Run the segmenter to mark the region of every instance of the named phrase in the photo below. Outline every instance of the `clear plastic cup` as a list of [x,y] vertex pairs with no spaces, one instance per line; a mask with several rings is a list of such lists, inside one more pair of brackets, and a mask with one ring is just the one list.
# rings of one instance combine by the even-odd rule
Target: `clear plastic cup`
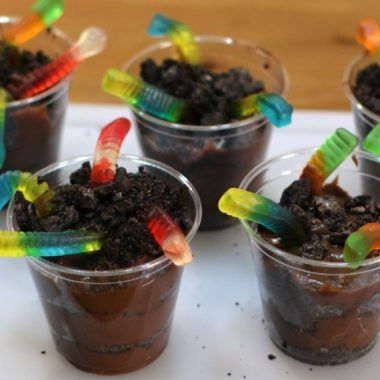
[[344,75],[344,88],[347,96],[351,104],[353,114],[356,128],[361,139],[364,139],[367,134],[380,122],[380,115],[377,115],[369,110],[359,102],[359,101],[355,96],[353,91],[358,73],[369,65],[377,62],[374,56],[368,53],[364,53],[356,57],[347,69]]
[[[340,364],[351,361],[365,354],[375,345],[380,328],[380,257],[366,260],[363,266],[355,270],[350,269],[346,263],[326,262],[303,258],[280,249],[266,241],[257,231],[256,226],[241,220],[249,238],[257,275],[265,318],[270,339],[285,353],[301,361],[313,364],[324,365]],[[276,157],[261,164],[248,173],[240,185],[241,188],[254,191],[278,202],[284,189],[300,176],[305,164],[313,153],[314,149],[304,149]],[[336,171],[340,186],[352,196],[363,195],[363,182],[364,178],[374,186],[380,187],[380,169],[376,176],[363,169],[367,161],[375,164],[380,168],[380,159],[358,150],[355,154],[359,165],[352,160],[346,160]],[[375,199],[380,200],[379,191]]]
[[[69,361],[81,370],[102,374],[113,374],[126,373],[144,367],[156,359],[165,348],[168,342],[183,267],[176,267],[167,257],[163,256],[148,263],[122,270],[93,271],[74,269],[56,264],[44,259],[28,258],[28,263],[58,351]],[[192,239],[199,227],[201,216],[201,205],[198,194],[190,182],[182,175],[168,166],[150,159],[131,156],[120,156],[119,165],[125,167],[128,172],[137,172],[140,166],[173,186],[184,185],[188,190],[188,205],[193,211],[193,225],[187,236],[188,242]],[[82,163],[93,158],[88,156],[48,166],[37,173],[53,186],[69,182],[70,173],[80,167]],[[7,221],[9,229],[18,229],[14,224],[13,214],[14,206],[13,200],[8,209]]]
[[[361,104],[354,94],[353,89],[356,83],[356,80],[358,73],[369,65],[377,62],[374,56],[368,53],[364,53],[356,57],[347,69],[344,75],[344,88],[347,96],[350,101],[356,129],[361,141],[362,142],[367,135],[376,125],[380,123],[380,116],[374,113]],[[375,175],[376,175],[376,166],[371,162],[364,163],[368,166],[367,170]],[[373,195],[378,191],[378,189],[370,187],[367,183],[366,188],[368,194]]]
[[[144,155],[166,163],[185,174],[195,186],[200,195],[204,212],[200,229],[207,230],[222,228],[236,222],[219,211],[217,207],[218,200],[227,187],[237,186],[249,169],[263,160],[266,153],[272,129],[270,122],[261,114],[224,125],[200,126],[177,124],[158,119],[132,106],[137,125],[138,138]],[[217,72],[225,71],[234,67],[243,67],[249,70],[256,79],[263,80],[267,91],[285,95],[289,86],[287,74],[281,63],[270,53],[248,42],[225,37],[200,36],[196,38],[201,50],[203,66]],[[140,75],[140,64],[149,57],[159,63],[172,56],[174,51],[171,42],[165,41],[156,44],[138,53],[125,65],[125,70],[135,75]]]
[[[68,76],[56,85],[35,96],[21,100],[13,101],[8,104],[6,109],[4,138],[6,155],[4,165],[0,170],[0,172],[10,170],[35,171],[58,159],[60,140],[68,102],[68,91],[72,76]],[[52,28],[40,34],[25,44],[21,48],[26,50],[33,51],[41,50],[52,59],[56,58],[71,46],[71,41],[59,30]],[[8,24],[15,22],[16,18],[0,16],[0,27],[5,30]]]

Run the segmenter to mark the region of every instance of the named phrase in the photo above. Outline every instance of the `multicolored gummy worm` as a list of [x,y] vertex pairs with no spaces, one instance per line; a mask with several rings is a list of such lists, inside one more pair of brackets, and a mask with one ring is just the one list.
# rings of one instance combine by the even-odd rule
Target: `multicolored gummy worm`
[[346,160],[358,144],[358,138],[346,129],[342,128],[338,128],[334,133],[327,138],[327,139],[313,155],[308,162],[301,175],[301,179],[308,178],[311,183],[312,192],[315,194],[319,194],[322,188],[324,182],[341,164],[345,160]]
[[53,61],[37,69],[26,74],[22,79],[20,85],[9,85],[7,89],[15,99],[21,99],[33,96],[53,86],[69,75],[78,65],[82,61],[87,58],[95,55],[99,53],[105,48],[106,42],[106,35],[102,30],[96,27],[91,27],[82,32],[77,42],[67,51],[62,55]]
[[64,0],[38,0],[32,7],[32,13],[25,17],[19,22],[12,24],[1,32],[3,39],[10,43],[17,45],[21,45],[34,37],[41,32],[49,27],[63,15],[64,5]]
[[380,29],[379,25],[376,20],[369,18],[365,18],[367,19],[362,19],[359,23],[356,36],[356,40],[361,44],[379,60],[380,60]]
[[101,131],[97,141],[95,152],[93,168],[92,167],[90,182],[91,187],[94,187],[111,182],[113,181],[116,173],[116,165],[122,143],[125,137],[130,130],[131,124],[129,120],[125,118],[118,118],[104,127]]
[[283,246],[289,246],[296,245],[305,240],[305,234],[302,226],[297,217],[285,208],[267,198],[255,193],[245,190],[237,188],[230,188],[221,197],[218,204],[219,210],[231,216],[252,221],[265,227],[280,237]]
[[34,204],[37,210],[38,215],[42,216],[47,214],[51,211],[52,207],[51,201],[55,194],[49,187],[49,185],[44,181],[40,182],[37,177],[27,172],[22,172],[17,170],[15,171],[8,171],[0,175],[0,210],[6,205],[17,191],[22,192],[26,200]]
[[192,261],[193,258],[191,249],[182,231],[168,214],[159,207],[154,207],[149,216],[149,220],[147,226],[156,242],[162,249],[166,257],[170,259],[174,264],[179,266],[184,265]]
[[369,223],[360,228],[355,232],[349,235],[349,236],[346,240],[344,249],[343,253],[344,261],[354,268],[355,268],[361,265],[368,255],[370,253],[374,250],[380,250],[380,223]]
[[141,80],[141,79],[130,74],[117,69],[108,69],[103,79],[102,84],[104,91],[116,96],[124,100],[130,104],[158,118],[172,122],[179,122],[184,114],[185,108],[185,102],[164,92],[164,91]]
[[368,152],[378,157],[380,157],[380,123],[379,123],[372,129],[366,137],[363,142],[363,149]]
[[292,119],[293,108],[284,98],[277,94],[271,93],[265,94],[253,94],[237,101],[234,105],[234,113],[239,118],[244,118],[260,112],[265,115],[272,124],[277,127],[283,127],[289,125]]
[[2,88],[0,88],[0,169],[3,167],[6,155],[5,142],[4,140],[5,126],[6,110],[9,96],[6,90]]
[[173,44],[176,48],[182,60],[190,64],[197,65],[201,63],[201,56],[199,47],[190,28],[186,24],[169,18],[161,14],[156,14],[152,19],[148,27],[147,32],[150,36],[159,37],[166,35],[170,38]]
[[18,232],[0,231],[0,257],[23,257],[27,256],[38,257],[50,257],[92,252],[100,250],[102,243],[102,235],[98,233],[74,231],[54,232]]

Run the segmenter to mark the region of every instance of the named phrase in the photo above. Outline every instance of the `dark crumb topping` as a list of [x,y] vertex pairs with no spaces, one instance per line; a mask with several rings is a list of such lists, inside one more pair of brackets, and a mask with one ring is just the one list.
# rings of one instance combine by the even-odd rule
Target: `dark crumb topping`
[[21,193],[16,194],[15,219],[20,231],[58,231],[82,229],[89,231],[101,232],[105,233],[105,239],[101,251],[88,255],[79,255],[67,256],[52,260],[64,265],[71,266],[82,269],[95,270],[121,269],[148,262],[162,255],[162,251],[152,237],[147,227],[148,215],[154,205],[156,205],[167,211],[184,232],[188,232],[191,228],[194,215],[190,207],[191,203],[190,196],[187,189],[183,186],[172,188],[156,177],[149,173],[141,166],[138,173],[127,173],[124,168],[117,168],[114,182],[91,189],[89,185],[91,167],[88,162],[83,164],[81,168],[71,174],[70,183],[55,188],[54,209],[48,217],[38,218],[33,205],[26,201]]
[[162,89],[166,92],[179,98],[187,100],[188,104],[188,111],[182,123],[201,125],[214,125],[228,123],[234,119],[231,105],[233,101],[254,93],[258,93],[264,91],[264,85],[262,81],[254,79],[246,68],[233,68],[226,72],[220,73],[215,73],[204,67],[192,65],[172,59],[165,59],[161,65],[156,64],[152,59],[148,59],[141,64],[141,70],[140,74],[143,80]]
[[360,102],[362,104],[371,111],[380,116],[380,64],[374,63],[362,70],[358,73],[353,91],[354,95]]
[[0,40],[0,87],[2,87],[9,91],[17,99],[17,88],[23,81],[23,75],[40,67],[50,62],[50,58],[41,51],[37,51],[36,53],[20,49],[14,45],[10,45]]
[[[326,185],[321,195],[316,196],[312,194],[309,180],[302,179],[293,182],[289,187],[285,189],[280,200],[280,204],[288,209],[299,218],[304,228],[307,235],[307,239],[294,253],[298,254],[303,257],[311,259],[329,261],[343,261],[342,253],[346,238],[352,233],[367,223],[380,222],[380,204],[371,197],[364,195],[357,196],[352,198],[340,188],[335,185]],[[372,257],[377,252],[371,252]]]

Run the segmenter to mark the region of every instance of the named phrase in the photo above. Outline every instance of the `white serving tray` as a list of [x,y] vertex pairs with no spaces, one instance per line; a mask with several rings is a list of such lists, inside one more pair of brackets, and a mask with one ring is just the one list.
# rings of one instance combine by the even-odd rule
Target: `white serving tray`
[[[181,287],[170,342],[167,348],[159,358],[148,367],[130,374],[110,377],[87,374],[76,369],[58,354],[54,347],[43,312],[27,268],[23,260],[0,259],[0,380],[116,379],[141,380],[216,380],[225,379],[280,380],[284,379],[299,380],[333,379],[338,380],[378,380],[380,376],[380,343],[364,357],[349,364],[332,367],[321,367],[304,364],[291,359],[277,349],[268,338],[265,329],[257,285],[246,236],[238,225],[218,232],[199,233],[192,242],[195,258],[194,262],[186,268]],[[329,133],[340,125],[353,130],[351,115],[347,112],[296,112],[292,127],[274,130],[268,156],[299,148],[320,144]],[[92,153],[98,133],[101,127],[115,118],[129,115],[127,109],[121,106],[91,105],[70,105],[63,139],[61,159]],[[121,150],[134,154],[140,153],[133,129]],[[268,360],[268,354],[275,354],[276,360]],[[4,229],[4,213],[0,221]]]

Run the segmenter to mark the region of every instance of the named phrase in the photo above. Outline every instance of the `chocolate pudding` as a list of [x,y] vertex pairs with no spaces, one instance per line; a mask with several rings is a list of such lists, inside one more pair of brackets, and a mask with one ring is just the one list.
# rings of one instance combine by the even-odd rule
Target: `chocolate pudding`
[[[57,160],[59,144],[68,98],[68,89],[69,81],[65,79],[58,85],[46,91],[31,98],[20,99],[20,94],[18,90],[25,79],[24,75],[49,63],[54,56],[66,47],[62,37],[53,31],[47,31],[33,40],[34,48],[28,46],[27,50],[0,41],[0,87],[4,88],[11,96],[5,111],[4,130],[5,161],[0,173],[9,170],[35,171]],[[7,28],[2,23],[0,27]],[[50,45],[54,45],[54,50]]]
[[126,71],[182,99],[186,99],[188,110],[177,124],[154,117],[131,105],[136,120],[139,143],[145,155],[167,163],[186,175],[196,187],[201,197],[204,212],[200,229],[206,230],[221,229],[237,222],[220,212],[217,207],[218,200],[228,186],[236,187],[250,168],[261,162],[266,154],[272,128],[271,124],[263,115],[259,114],[237,121],[232,106],[233,101],[250,94],[265,91],[282,95],[287,92],[288,84],[287,74],[279,61],[269,52],[243,40],[213,36],[195,36],[200,52],[202,65],[194,66],[179,61],[177,51],[169,41],[160,42],[136,54],[125,66]]
[[[70,175],[70,184],[63,185],[60,173],[47,173],[60,185],[54,188],[53,211],[42,219],[37,216],[33,206],[26,201],[20,193],[15,196],[14,223],[22,231],[59,231],[81,229],[104,233],[104,239],[101,251],[89,254],[82,254],[46,259],[30,259],[31,271],[51,328],[56,347],[67,359],[80,369],[101,374],[114,374],[130,372],[145,366],[154,360],[164,349],[168,342],[182,270],[167,259],[147,228],[149,214],[154,205],[163,208],[184,232],[194,234],[199,222],[199,205],[193,189],[182,179],[165,168],[160,172],[159,164],[141,160],[144,165],[137,173],[128,171],[121,167],[117,168],[114,182],[91,189],[89,184],[91,168],[87,161]],[[124,159],[121,164],[135,165],[132,160]]]
[[[269,250],[265,249],[266,254],[259,263],[259,276],[263,306],[270,337],[280,349],[299,360],[318,365],[344,363],[360,357],[373,347],[380,329],[380,275],[378,271],[371,270],[358,272],[346,267],[335,275],[321,265],[306,264],[297,270],[270,258],[271,254]],[[353,232],[365,224],[380,221],[380,204],[369,196],[364,195],[352,197],[335,184],[325,186],[321,194],[316,196],[311,193],[309,180],[294,181],[282,194],[280,204],[300,218],[308,239],[292,249],[287,248],[287,252],[299,257],[327,263],[343,263],[343,249],[346,238]],[[263,238],[273,245],[282,248],[278,238],[260,226],[257,230]],[[380,251],[372,251],[369,257],[380,257]]]
[[248,125],[235,131],[227,130],[224,137],[222,131],[215,131],[215,133],[204,133],[195,131],[186,136],[182,133],[169,135],[158,125],[147,124],[137,116],[138,132],[138,138],[144,154],[154,159],[167,163],[186,175],[194,185],[199,193],[205,213],[202,219],[201,229],[206,230],[218,229],[236,223],[233,218],[229,218],[218,210],[218,200],[226,188],[236,186],[252,166],[256,166],[264,159],[272,129],[269,123],[264,119],[253,125]]
[[10,170],[16,170],[34,172],[52,162],[58,161],[59,147],[66,110],[68,102],[68,88],[62,87],[54,92],[45,97],[35,101],[31,105],[15,102],[11,103],[6,112],[4,138],[6,158],[5,156],[4,166],[0,169],[0,173]]
[[51,332],[58,351],[75,366],[85,371],[101,374],[117,374],[130,372],[144,367],[156,359],[165,348],[168,343],[175,305],[183,269],[168,263],[165,265],[157,265],[153,271],[143,270],[129,274],[115,274],[111,279],[97,276],[96,272],[86,280],[75,277],[62,279],[58,276],[48,277],[32,266],[31,272],[49,323]]

